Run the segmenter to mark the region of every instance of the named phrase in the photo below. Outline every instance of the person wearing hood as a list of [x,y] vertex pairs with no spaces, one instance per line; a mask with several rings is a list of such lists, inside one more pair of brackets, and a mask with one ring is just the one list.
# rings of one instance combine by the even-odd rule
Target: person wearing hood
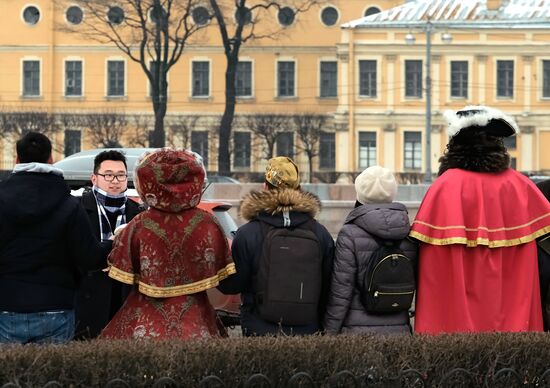
[[424,197],[411,228],[410,236],[420,241],[417,297],[416,302],[415,332],[432,334],[462,332],[519,332],[543,330],[536,239],[550,232],[550,204],[530,179],[510,167],[510,157],[504,145],[503,138],[518,134],[519,129],[513,118],[496,109],[483,106],[468,106],[458,112],[447,111],[449,142],[440,162],[438,176]]
[[[313,218],[319,213],[321,206],[320,200],[314,194],[304,191],[300,187],[298,166],[289,158],[284,156],[269,159],[265,175],[264,190],[251,192],[243,198],[240,209],[241,216],[249,222],[239,228],[232,243],[232,254],[235,262],[237,273],[222,281],[218,288],[222,293],[229,294],[241,293],[241,328],[244,336],[279,335],[300,335],[311,334],[322,331],[322,320],[325,310],[333,259],[334,243],[332,237],[325,227]],[[258,303],[260,299],[258,294],[256,281],[266,233],[266,228],[271,229],[287,228],[292,229],[308,228],[314,233],[319,245],[319,257],[312,257],[311,260],[319,260],[321,269],[320,275],[320,293],[314,319],[306,324],[290,325],[265,319],[260,316]]]
[[408,311],[403,311],[388,313],[369,313],[361,301],[360,290],[357,284],[360,274],[368,268],[374,252],[380,247],[379,241],[391,240],[400,241],[399,246],[415,266],[417,251],[416,244],[407,238],[410,229],[410,225],[406,207],[402,203],[393,202],[397,191],[397,185],[393,174],[387,169],[380,166],[371,166],[356,177],[355,184],[357,201],[354,208],[347,217],[337,237],[335,259],[327,308],[324,323],[327,334],[352,334],[375,333],[383,334],[411,332]]
[[104,268],[106,264],[106,257],[111,247],[111,241],[101,243],[95,238],[86,213],[79,200],[70,194],[70,189],[63,179],[62,171],[52,166],[51,142],[45,135],[30,131],[17,142],[17,163],[12,174],[0,184],[0,343],[63,343],[73,339],[75,324],[74,302],[77,285],[77,274],[90,270]]
[[142,338],[166,339],[171,338],[186,339],[225,336],[225,330],[218,320],[214,309],[208,299],[206,290],[217,286],[221,280],[235,272],[235,266],[232,260],[228,242],[214,215],[197,207],[200,201],[205,177],[205,171],[201,160],[194,153],[184,150],[161,149],[144,155],[136,165],[134,180],[137,191],[148,209],[133,218],[124,228],[115,232],[113,249],[108,259],[110,278],[134,286],[124,304],[102,332],[100,337],[117,339]]
[[[143,210],[135,201],[127,199],[128,174],[125,154],[117,150],[106,150],[97,154],[94,159],[93,172],[91,176],[92,187],[83,192],[81,200],[90,220],[96,238],[102,241],[110,240],[116,228],[127,223]],[[75,339],[88,339],[97,337],[101,331],[107,324],[122,305],[130,291],[131,287],[122,283],[114,281],[102,270],[88,271],[80,282],[76,305],[76,322]]]

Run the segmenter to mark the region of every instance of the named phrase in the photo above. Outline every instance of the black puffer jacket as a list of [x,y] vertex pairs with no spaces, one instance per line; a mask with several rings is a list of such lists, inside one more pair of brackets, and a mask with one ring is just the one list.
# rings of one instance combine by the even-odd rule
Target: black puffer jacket
[[309,325],[293,326],[278,325],[264,320],[258,315],[255,306],[255,295],[253,281],[257,273],[264,238],[260,222],[261,221],[279,228],[284,227],[283,211],[289,211],[291,227],[302,225],[313,218],[320,211],[320,201],[315,195],[299,190],[283,189],[285,190],[273,190],[253,191],[243,199],[241,206],[241,216],[250,221],[239,228],[232,244],[232,254],[236,267],[237,273],[222,281],[218,288],[222,292],[228,294],[241,293],[241,326],[244,335],[264,335],[271,334],[275,335],[283,332],[288,335],[295,334],[299,335],[315,333],[322,330],[322,320],[324,316],[334,252],[334,242],[330,234],[323,225],[314,220],[315,233],[319,240],[323,254],[323,268],[322,291],[319,304],[319,320]]
[[404,205],[399,203],[389,204],[367,204],[357,207],[350,212],[337,238],[335,258],[328,303],[324,326],[327,333],[359,333],[372,332],[387,333],[410,332],[408,312],[374,315],[366,312],[360,300],[357,284],[357,276],[358,268],[365,268],[373,253],[378,247],[377,242],[373,239],[372,234],[382,239],[398,240],[403,239],[401,247],[407,256],[414,262],[416,268],[417,250],[416,244],[406,238],[409,232],[410,226],[406,209]]
[[106,257],[111,247],[111,242],[100,243],[94,236],[87,216],[78,199],[71,196],[70,191],[62,176],[55,173],[37,172],[16,172],[0,183],[0,311],[7,311],[24,313],[73,309],[77,276],[88,270],[106,267]]

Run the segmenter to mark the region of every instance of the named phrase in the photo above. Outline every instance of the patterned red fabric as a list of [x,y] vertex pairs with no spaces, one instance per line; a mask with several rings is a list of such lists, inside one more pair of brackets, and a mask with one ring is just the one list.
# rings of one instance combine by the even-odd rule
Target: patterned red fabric
[[456,332],[516,331],[541,331],[543,327],[538,275],[536,238],[550,232],[550,204],[530,180],[510,168],[502,173],[478,173],[457,169],[449,169],[434,182],[423,200],[409,234],[420,241],[418,284],[416,302],[415,332],[432,334]]
[[200,200],[204,171],[192,154],[185,151],[162,150],[148,156],[137,168],[136,173],[139,178],[138,190],[143,198],[149,199],[150,208],[137,216],[115,237],[112,251],[109,256],[109,276],[126,284],[137,284],[137,289],[102,332],[102,336],[112,338],[147,337],[163,338],[175,336],[182,338],[219,334],[216,328],[216,318],[205,292],[208,288],[216,287],[221,280],[235,272],[227,240],[221,228],[213,215],[196,207],[196,197]]
[[172,338],[189,339],[214,337],[222,334],[217,324],[215,312],[208,300],[206,292],[169,298],[154,298],[148,297],[134,290],[127,299],[123,307],[103,332],[101,338],[125,339],[136,338],[155,338],[159,339]]

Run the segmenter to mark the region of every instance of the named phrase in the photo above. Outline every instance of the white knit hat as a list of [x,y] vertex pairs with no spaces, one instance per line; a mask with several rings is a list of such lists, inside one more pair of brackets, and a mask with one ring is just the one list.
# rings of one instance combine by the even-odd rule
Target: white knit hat
[[380,166],[370,166],[355,178],[355,187],[358,201],[363,204],[372,203],[390,203],[394,200],[397,190],[397,184],[394,175],[387,169]]

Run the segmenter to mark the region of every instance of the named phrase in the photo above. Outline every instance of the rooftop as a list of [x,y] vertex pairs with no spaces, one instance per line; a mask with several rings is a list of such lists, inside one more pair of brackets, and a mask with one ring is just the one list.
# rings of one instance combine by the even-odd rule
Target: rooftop
[[489,28],[550,28],[550,0],[501,0],[501,6],[496,10],[488,10],[487,5],[487,0],[417,0],[408,2],[400,6],[349,22],[342,25],[343,28],[389,28],[393,27],[402,28],[410,28],[428,21],[439,24],[444,24],[454,28],[464,27]]

